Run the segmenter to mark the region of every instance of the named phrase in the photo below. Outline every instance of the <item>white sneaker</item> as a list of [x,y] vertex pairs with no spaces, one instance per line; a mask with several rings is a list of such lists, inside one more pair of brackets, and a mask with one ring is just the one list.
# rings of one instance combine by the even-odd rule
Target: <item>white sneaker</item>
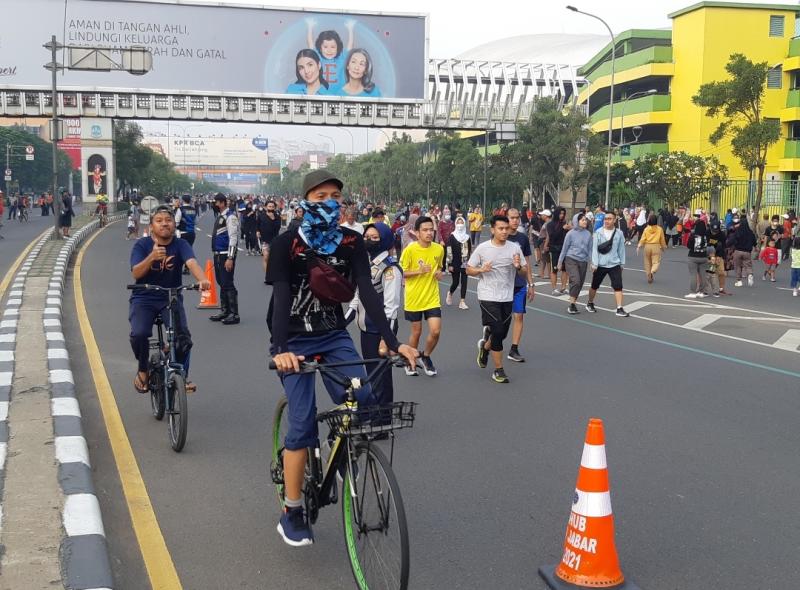
[[794,289],[792,293],[793,296],[796,297],[798,296],[798,290],[796,289]]
[[446,305],[448,306],[452,305],[452,294],[448,291],[446,295]]
[[469,308],[465,301],[461,301],[459,304],[459,309],[464,310],[468,310]]
[[751,287],[754,285],[754,278],[752,274],[750,274],[749,276],[748,274],[747,280],[748,286]]
[[695,293],[689,293],[684,296],[684,298],[689,299],[693,299],[697,297],[697,294]]
[[700,292],[696,294],[696,298],[698,298],[699,299],[708,297],[709,296],[705,293]]
[[743,284],[741,280],[737,280],[734,285],[734,286],[739,287],[743,286]]

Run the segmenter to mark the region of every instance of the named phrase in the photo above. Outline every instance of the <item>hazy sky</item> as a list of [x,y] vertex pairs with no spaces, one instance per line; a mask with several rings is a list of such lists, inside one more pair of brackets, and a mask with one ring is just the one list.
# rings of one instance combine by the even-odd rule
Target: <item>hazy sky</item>
[[[405,0],[401,3],[385,0],[309,0],[310,5],[290,0],[275,0],[273,6],[313,9],[345,9],[373,11],[425,13],[429,15],[429,57],[450,58],[479,45],[511,36],[540,33],[585,33],[608,34],[602,24],[595,19],[566,10],[565,5],[571,1],[579,9],[594,13],[606,20],[615,34],[631,28],[670,28],[669,13],[693,4],[692,0],[646,0],[637,2],[609,0],[567,0],[563,2],[526,2],[522,0],[494,0],[478,10],[479,4],[460,0]],[[218,134],[231,135],[236,134],[259,135],[269,137],[274,144],[293,140],[304,149],[312,149],[305,141],[322,147],[331,145],[330,141],[318,135],[322,133],[333,138],[338,152],[350,152],[351,137],[340,129],[297,126],[237,124],[208,124],[200,126],[194,123],[176,123],[185,126],[187,135]],[[378,130],[352,129],[356,153],[374,149],[383,136]],[[144,128],[166,133],[166,123],[144,123]],[[265,1],[237,0],[235,4],[264,5]],[[172,128],[171,133],[182,133]]]

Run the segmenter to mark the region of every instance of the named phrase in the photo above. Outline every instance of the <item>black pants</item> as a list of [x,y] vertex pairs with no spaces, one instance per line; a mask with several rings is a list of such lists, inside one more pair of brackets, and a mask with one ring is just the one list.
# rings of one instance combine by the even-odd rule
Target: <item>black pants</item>
[[451,273],[452,279],[452,283],[449,289],[449,293],[453,294],[460,285],[460,295],[461,299],[465,299],[467,291],[468,281],[466,270],[462,268],[463,269],[454,269]]
[[181,238],[188,242],[191,246],[195,243],[196,236],[195,232],[181,232]]
[[482,317],[482,325],[490,327],[491,351],[500,352],[503,350],[503,340],[507,337],[512,317],[513,301],[505,302],[483,301],[479,301]]
[[234,266],[229,273],[225,268],[225,263],[227,259],[227,254],[222,254],[214,253],[214,262],[215,278],[220,288],[220,298],[223,299],[229,293],[236,295],[237,291],[234,284],[235,262],[234,258]]
[[471,231],[470,232],[470,237],[471,243],[473,247],[478,245],[480,240],[481,234],[482,233],[479,229],[478,231],[473,230]]
[[259,250],[258,241],[255,230],[247,230],[245,233],[245,247],[248,252],[254,252]]
[[780,241],[780,247],[782,254],[782,260],[786,260],[789,258],[792,239],[783,237]]
[[[379,405],[392,404],[394,396],[392,374],[392,369],[390,366],[377,381],[372,383],[372,391],[376,398]],[[380,334],[361,331],[361,349],[362,357],[366,359],[374,358],[378,358],[379,354],[379,345],[381,338]],[[396,335],[398,328],[397,322],[393,321],[393,330]],[[373,367],[368,366],[366,371],[370,371]]]
[[[139,300],[129,302],[130,344],[138,363],[138,371],[145,373],[148,369],[150,351],[149,346],[149,339],[152,335],[153,327],[156,316],[161,315],[166,328],[170,324],[170,316],[163,301],[155,301]],[[192,341],[186,318],[183,302],[181,298],[177,316],[178,322],[176,328],[176,353],[177,361],[183,365],[187,376],[189,368],[190,352],[192,345]]]

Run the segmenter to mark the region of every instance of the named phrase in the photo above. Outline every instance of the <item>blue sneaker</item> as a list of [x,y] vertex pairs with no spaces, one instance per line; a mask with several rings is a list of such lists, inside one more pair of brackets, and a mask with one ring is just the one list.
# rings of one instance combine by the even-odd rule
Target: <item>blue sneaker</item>
[[286,544],[295,547],[307,546],[313,544],[313,534],[302,507],[287,509],[281,517],[277,529]]

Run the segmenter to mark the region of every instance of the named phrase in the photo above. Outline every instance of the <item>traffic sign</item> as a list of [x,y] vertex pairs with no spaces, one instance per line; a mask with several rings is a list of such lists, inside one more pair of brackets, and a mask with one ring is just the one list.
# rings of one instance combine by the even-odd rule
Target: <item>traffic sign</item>
[[5,173],[4,178],[5,181],[9,181],[12,180],[12,170],[10,169],[5,169]]
[[150,196],[146,196],[142,198],[140,205],[142,212],[148,215],[148,216],[152,214],[156,207],[160,205],[159,201],[154,197]]
[[25,148],[26,155],[27,154],[34,154],[35,150],[33,145],[27,145]]
[[5,181],[10,181],[12,180],[12,176],[8,175],[5,175],[4,178]]

